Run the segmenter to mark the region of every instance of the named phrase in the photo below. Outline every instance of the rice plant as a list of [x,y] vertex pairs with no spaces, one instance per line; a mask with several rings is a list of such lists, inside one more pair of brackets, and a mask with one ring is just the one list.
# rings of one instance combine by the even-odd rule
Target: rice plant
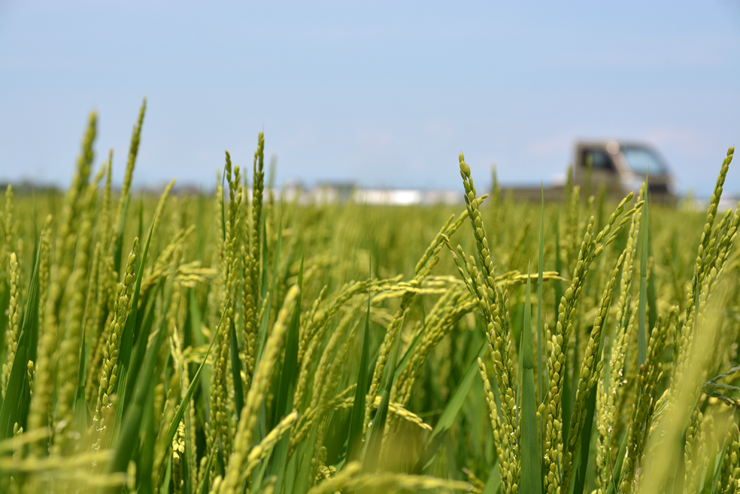
[[170,182],[158,199],[131,188],[145,115],[144,103],[134,127],[121,191],[112,190],[113,152],[100,163],[95,154],[96,114],[89,117],[70,188],[64,193],[20,194],[7,187],[0,229],[0,492],[262,493],[474,492],[479,493],[735,493],[740,491],[738,411],[740,407],[740,255],[735,247],[740,210],[717,211],[734,148],[726,154],[706,213],[651,204],[648,185],[612,205],[603,191],[583,198],[579,187],[568,183],[563,203],[527,204],[502,195],[495,178],[491,197],[479,193],[463,154],[458,158],[465,206],[383,207],[352,203],[303,205],[274,198],[264,166],[265,137],[259,134],[249,170],[236,165],[227,151],[212,195],[181,193]]

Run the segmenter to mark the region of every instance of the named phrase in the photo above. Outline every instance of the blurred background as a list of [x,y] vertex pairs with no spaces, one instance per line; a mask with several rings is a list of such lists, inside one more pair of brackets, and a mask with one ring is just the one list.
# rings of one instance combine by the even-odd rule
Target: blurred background
[[[121,183],[132,128],[143,96],[148,103],[134,186],[157,186],[174,177],[180,184],[211,189],[227,148],[235,162],[250,169],[258,132],[265,131],[266,154],[277,155],[277,184],[299,181],[309,187],[322,182],[351,182],[366,187],[459,189],[458,152],[463,151],[481,187],[489,188],[493,163],[503,184],[546,184],[563,177],[577,140],[609,138],[637,140],[654,145],[673,172],[680,192],[694,191],[699,198],[710,194],[723,157],[740,135],[740,4],[737,0],[622,2],[314,2],[0,1],[0,182],[28,180],[41,184],[68,186],[89,110],[99,111],[98,163],[114,148],[114,178]],[[732,165],[725,191],[740,193],[740,162]]]

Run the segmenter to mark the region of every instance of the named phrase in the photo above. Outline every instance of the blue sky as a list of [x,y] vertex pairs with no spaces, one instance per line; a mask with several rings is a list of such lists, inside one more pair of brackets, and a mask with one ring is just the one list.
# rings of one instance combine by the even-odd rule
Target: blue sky
[[[174,177],[180,182],[210,187],[227,148],[237,164],[250,166],[259,131],[265,129],[267,154],[278,156],[278,183],[294,178],[310,184],[326,180],[352,180],[367,186],[459,188],[457,154],[463,150],[479,185],[489,186],[491,163],[496,163],[502,183],[547,182],[565,171],[575,139],[611,137],[643,140],[655,144],[675,173],[682,189],[692,188],[701,196],[710,192],[725,151],[740,138],[740,3],[735,1],[567,2],[245,2],[81,1],[49,2],[0,0],[0,180],[28,178],[64,185],[69,183],[88,111],[99,111],[98,163],[113,147],[115,178],[121,180],[131,130],[143,95],[149,102],[134,184],[156,186]],[[740,193],[740,161],[730,172],[725,190]]]

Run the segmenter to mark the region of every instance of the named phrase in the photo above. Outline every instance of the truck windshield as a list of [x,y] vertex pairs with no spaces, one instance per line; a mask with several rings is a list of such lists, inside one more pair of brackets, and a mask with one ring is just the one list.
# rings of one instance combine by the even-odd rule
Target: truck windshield
[[622,146],[621,151],[630,168],[635,174],[646,175],[649,169],[650,174],[658,175],[662,175],[666,173],[666,168],[658,156],[652,151],[648,149],[639,147],[632,147]]

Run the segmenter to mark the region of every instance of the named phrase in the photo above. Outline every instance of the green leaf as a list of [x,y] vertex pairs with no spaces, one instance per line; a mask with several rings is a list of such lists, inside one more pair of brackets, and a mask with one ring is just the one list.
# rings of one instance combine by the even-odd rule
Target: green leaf
[[168,455],[166,459],[166,466],[165,473],[163,477],[160,485],[159,494],[169,494],[170,490],[170,485],[172,473],[172,455]]
[[424,331],[419,331],[410,345],[399,362],[396,368],[394,379],[398,379],[406,366],[415,352],[417,348],[423,339],[424,335]]
[[586,477],[589,459],[592,431],[593,426],[597,392],[593,386],[588,395],[586,402],[586,413],[584,425],[581,431],[580,444],[580,455],[573,455],[577,458],[580,458],[575,466],[575,478],[572,492],[575,494],[580,494],[584,493]]
[[226,222],[225,217],[226,217],[224,200],[223,195],[225,182],[226,172],[221,175],[221,188],[222,194],[219,199],[221,214],[220,213],[221,225],[222,241],[225,241],[226,237]]
[[[132,382],[136,382],[137,379],[138,367],[131,366],[131,355],[136,328],[141,285],[143,278],[146,261],[158,215],[163,210],[164,204],[168,196],[173,183],[171,182],[162,197],[153,218],[145,245],[138,264],[138,268],[132,296],[131,306],[121,338],[118,363],[120,363],[119,376],[117,387],[117,393],[119,393],[119,402],[118,406],[126,410],[127,405],[120,395],[124,389],[125,383],[129,378],[128,373],[130,369],[133,375],[129,377]],[[148,334],[139,334],[137,338],[143,338],[143,342],[148,340]]]
[[[153,473],[154,455],[156,439],[156,430],[154,414],[154,393],[152,387],[147,392],[144,408],[145,412],[141,426],[143,432],[143,436],[137,459],[137,474],[139,487],[136,493],[146,494],[154,493],[153,478]],[[138,437],[138,434],[127,439],[133,444]]]
[[526,287],[524,321],[521,341],[522,361],[521,426],[521,484],[520,493],[525,494],[542,493],[541,458],[539,447],[537,415],[537,402],[534,384],[533,354],[531,332],[531,280],[528,275]]
[[358,373],[358,377],[351,415],[347,447],[347,462],[355,461],[360,459],[362,448],[362,433],[365,409],[366,409],[366,395],[368,388],[371,372],[369,368],[369,361],[370,333],[369,329],[370,317],[370,297],[368,297],[367,313],[364,328],[361,356]]
[[488,479],[483,490],[481,494],[497,494],[500,490],[501,486],[501,482],[500,465],[497,458],[494,463],[494,465],[491,469]]
[[130,191],[124,201],[123,211],[121,219],[116,237],[116,241],[113,254],[114,258],[114,265],[120,272],[123,243],[124,232],[127,213],[130,201]]
[[[650,276],[647,282],[647,320],[648,324],[647,328],[651,331],[656,325],[658,311],[657,306],[657,297],[655,283],[655,276]],[[648,222],[647,228],[648,254],[649,259],[652,255],[652,235],[651,222],[649,216],[645,214],[644,221]]]
[[638,314],[638,365],[642,366],[646,359],[647,343],[646,313],[647,305],[647,278],[648,244],[648,215],[649,209],[648,196],[646,195],[643,210],[643,219],[639,236],[640,258],[640,284]]
[[244,405],[244,384],[241,377],[241,370],[245,368],[243,365],[239,355],[238,342],[234,324],[232,320],[227,331],[230,331],[230,353],[232,376],[234,387],[234,401],[237,418],[241,416],[241,412]]
[[[126,396],[133,396],[137,372],[141,365],[145,356],[148,340],[145,338],[138,337],[131,356],[129,368],[135,369],[131,375],[127,375],[126,378],[119,389],[124,389],[123,394],[119,396],[119,402],[125,402]],[[163,293],[164,285],[160,279],[152,294],[149,295],[143,318],[139,332],[143,334],[149,335],[154,322],[156,303],[156,299]],[[117,407],[116,412],[116,423],[119,424],[123,415],[124,407]]]
[[399,351],[401,344],[400,338],[396,338],[395,343],[391,351],[391,355],[388,361],[389,366],[385,381],[380,403],[375,415],[369,435],[367,447],[363,464],[363,471],[371,473],[375,472],[378,466],[380,455],[382,442],[386,425],[392,387],[395,380],[395,369],[397,364]]
[[[539,401],[540,405],[545,402],[547,390],[547,382],[549,381],[547,367],[547,361],[543,356],[543,350],[544,330],[542,322],[543,286],[544,256],[544,186],[541,182],[541,206],[540,227],[538,247],[538,276],[537,299],[537,350]],[[546,430],[546,423],[544,415],[540,420],[539,428],[540,432],[539,437],[540,451],[544,451],[544,441]],[[541,456],[541,467],[544,460]]]
[[290,483],[286,484],[286,493],[303,493],[307,491],[311,477],[314,446],[315,446],[318,434],[318,428],[316,424],[311,427],[311,431],[307,440],[302,442],[293,457],[297,459],[298,464],[297,469],[298,473],[295,479],[295,483],[291,490]]
[[456,417],[462,407],[476,377],[479,373],[478,359],[484,356],[488,344],[484,341],[481,345],[473,360],[468,367],[462,380],[452,394],[437,422],[432,433],[427,441],[424,453],[414,469],[417,473],[428,468],[442,443],[446,435],[453,426]]
[[198,385],[203,368],[206,367],[206,362],[223,324],[226,311],[225,307],[218,325],[212,337],[211,342],[196,372],[193,377],[187,390],[178,408],[168,429],[165,444],[171,444],[179,424],[195,390]]
[[[301,294],[303,287],[303,259],[302,257],[298,279],[299,291],[287,333],[287,340],[274,416],[272,423],[273,428],[284,417],[292,411],[295,388],[298,376],[298,354],[300,335]],[[280,493],[284,479],[287,464],[290,441],[290,434],[285,434],[275,447],[274,458],[270,470],[271,474],[277,475],[275,487],[275,492]]]
[[[209,474],[214,459],[214,455],[218,448],[212,448],[209,454],[204,472],[202,483],[201,482],[200,494],[208,494],[209,490]],[[218,440],[218,434],[216,438]]]
[[[586,397],[585,420],[580,433],[580,454],[573,450],[573,456],[575,459],[575,480],[573,484],[572,492],[578,494],[585,492],[585,487],[586,475],[589,461],[592,431],[594,419],[597,393],[597,387],[596,384],[588,388]],[[595,359],[601,359],[603,354],[605,331],[601,331],[597,352],[594,356]],[[608,327],[608,322],[609,314],[607,310],[602,326],[604,328]]]
[[628,427],[624,434],[614,466],[613,466],[611,478],[609,482],[606,494],[615,494],[619,492],[621,480],[621,471],[627,447],[628,437],[630,434],[630,430]]
[[[120,432],[113,451],[113,455],[107,469],[109,473],[127,471],[128,463],[132,456],[136,444],[136,440],[142,427],[142,420],[146,408],[148,396],[152,389],[151,383],[153,382],[161,345],[167,333],[167,320],[163,318],[160,327],[148,346],[142,367],[137,376],[131,401],[128,408],[124,413],[121,423]],[[172,282],[170,282],[164,296],[164,307],[169,307],[172,294]],[[141,335],[142,341],[147,341],[146,335]],[[125,383],[122,389],[126,390]]]
[[[266,306],[266,309],[260,322],[259,333],[259,346],[255,363],[255,369],[261,358],[267,338],[267,330],[271,305],[273,300],[278,272],[279,262],[282,245],[282,215],[278,232],[278,238],[275,249],[275,254],[273,268],[273,273],[268,296],[269,300]],[[263,247],[263,265],[267,264],[267,250],[266,243]],[[266,276],[262,279],[266,282]],[[258,306],[257,310],[262,309]],[[263,238],[265,237],[263,231]],[[263,292],[263,299],[265,295]]]
[[0,440],[12,436],[13,426],[16,422],[25,429],[30,400],[30,389],[27,369],[29,360],[36,361],[39,326],[39,263],[41,255],[37,255],[29,284],[28,295],[18,338],[16,353],[8,380],[6,391],[7,399],[3,401],[0,410]]
[[[204,345],[206,341],[202,331],[202,319],[200,309],[199,309],[194,289],[189,289],[189,309],[191,321],[191,328],[193,340],[198,347]],[[204,376],[201,380],[201,396],[208,397],[210,394],[211,370],[207,365],[202,371]],[[204,399],[202,402],[207,420],[211,412],[209,408],[210,404],[208,399]]]

